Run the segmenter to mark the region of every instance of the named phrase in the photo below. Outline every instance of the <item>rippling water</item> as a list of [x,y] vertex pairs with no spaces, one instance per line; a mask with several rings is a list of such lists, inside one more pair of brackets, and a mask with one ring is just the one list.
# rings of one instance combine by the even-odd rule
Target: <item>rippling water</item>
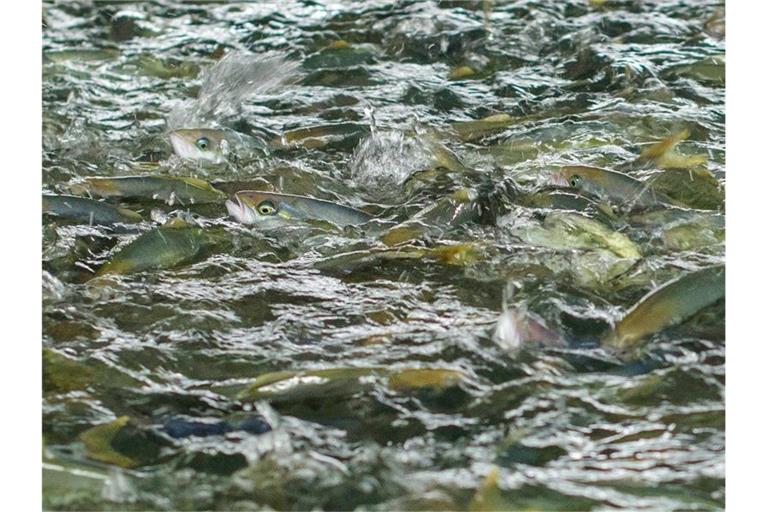
[[[718,509],[724,507],[724,308],[721,300],[682,324],[655,334],[630,358],[600,347],[599,338],[638,299],[671,277],[724,261],[724,2],[715,1],[291,1],[254,3],[158,2],[129,4],[46,0],[43,4],[43,193],[65,193],[72,180],[92,176],[166,175],[200,177],[231,193],[239,184],[322,198],[363,209],[380,220],[358,228],[306,222],[267,231],[233,222],[223,204],[171,205],[149,199],[122,202],[145,218],[140,224],[108,228],[43,219],[44,507],[54,509],[588,509]],[[581,212],[622,236],[622,248],[563,228],[545,200],[554,168],[570,164],[618,168],[642,180],[708,176],[716,185],[679,194],[677,207],[618,213],[590,206]],[[178,266],[93,280],[94,273],[126,243],[176,216],[220,234],[210,251]],[[203,123],[236,137],[223,164],[198,164],[173,157],[167,130]],[[705,162],[670,171],[635,160],[645,148],[684,129],[689,133],[677,150],[684,156],[703,155]],[[515,343],[495,333],[503,308],[534,318],[563,343]],[[468,220],[421,212],[460,192],[476,196],[481,214]],[[421,213],[423,224],[401,252],[384,249],[382,232]],[[461,123],[495,116],[480,126]]]

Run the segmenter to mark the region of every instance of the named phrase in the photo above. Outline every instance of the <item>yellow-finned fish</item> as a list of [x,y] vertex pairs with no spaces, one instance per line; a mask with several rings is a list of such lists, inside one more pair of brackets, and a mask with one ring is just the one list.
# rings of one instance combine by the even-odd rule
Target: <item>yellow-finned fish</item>
[[217,242],[225,239],[225,235],[219,232],[189,226],[182,222],[175,223],[172,221],[167,225],[144,233],[122,248],[106,263],[97,271],[97,276],[112,274],[127,274],[151,270],[168,269],[184,263],[191,262],[203,255],[205,250]]
[[662,285],[642,298],[628,311],[603,340],[604,345],[621,350],[633,349],[646,337],[683,321],[705,307],[725,297],[725,265],[716,265],[685,274]]
[[113,178],[101,177],[88,177],[69,185],[69,190],[74,194],[87,194],[105,198],[142,199],[160,200],[173,204],[177,203],[186,204],[223,202],[226,197],[225,193],[216,189],[207,182],[199,179],[187,177],[157,176],[130,176]]

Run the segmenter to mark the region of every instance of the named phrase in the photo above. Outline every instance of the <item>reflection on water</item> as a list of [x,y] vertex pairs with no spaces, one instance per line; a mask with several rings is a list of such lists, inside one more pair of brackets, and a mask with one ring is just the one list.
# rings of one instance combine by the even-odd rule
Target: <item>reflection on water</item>
[[[108,197],[97,212],[67,220],[76,204],[49,202],[43,220],[43,368],[44,506],[53,509],[548,509],[712,509],[724,507],[724,307],[721,299],[641,341],[629,354],[600,346],[611,326],[646,293],[687,272],[722,263],[724,256],[724,2],[504,1],[190,3],[166,1],[127,4],[47,1],[43,2],[43,193]],[[271,230],[239,223],[228,216],[223,197],[243,189],[309,196],[364,210],[375,220],[342,228],[326,220],[288,221]],[[179,129],[214,129],[218,132],[192,132],[184,159],[174,154],[168,132]],[[563,176],[561,166],[587,166],[622,171],[620,179],[592,171]],[[153,177],[134,181],[90,180],[126,176]],[[199,159],[197,151],[219,151],[214,158]]]

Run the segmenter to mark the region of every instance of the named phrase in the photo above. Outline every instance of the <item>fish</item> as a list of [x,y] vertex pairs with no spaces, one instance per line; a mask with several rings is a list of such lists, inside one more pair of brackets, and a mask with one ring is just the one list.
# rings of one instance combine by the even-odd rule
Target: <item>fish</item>
[[468,506],[468,510],[473,512],[499,511],[520,509],[519,504],[518,506],[505,497],[499,486],[499,482],[501,474],[499,467],[493,466],[479,486]]
[[51,215],[59,218],[90,225],[108,225],[124,223],[137,223],[143,220],[140,214],[134,211],[105,203],[93,199],[69,195],[52,195],[44,194],[42,198],[43,214]]
[[697,155],[684,155],[676,151],[676,148],[681,142],[689,137],[690,133],[688,129],[684,129],[676,132],[644,149],[638,157],[630,164],[635,167],[656,167],[664,169],[688,169],[696,167],[706,163],[707,159],[706,155],[701,154]]
[[720,54],[707,57],[703,59],[687,64],[678,65],[668,68],[661,73],[664,78],[675,77],[681,77],[693,79],[703,84],[715,87],[724,87],[726,79],[725,58],[725,54]]
[[303,127],[287,130],[278,137],[271,141],[271,147],[278,149],[284,149],[296,146],[301,146],[309,148],[319,148],[324,147],[332,143],[342,143],[346,141],[353,147],[357,144],[357,141],[370,132],[370,126],[361,123],[343,122],[341,123],[336,123]]
[[216,189],[207,182],[196,178],[165,176],[130,176],[126,177],[88,177],[69,185],[69,191],[74,194],[85,194],[108,198],[162,200],[170,204],[181,203],[179,204],[214,203],[223,202],[226,197],[225,193]]
[[636,348],[642,340],[653,334],[680,323],[704,308],[725,297],[725,265],[721,264],[690,272],[663,284],[640,299],[615,325],[602,341],[603,345],[622,351]]
[[703,210],[725,210],[725,193],[723,183],[709,170],[700,167],[696,169],[669,169],[655,174],[648,180],[656,192],[664,194],[678,204],[686,207]]
[[548,328],[541,320],[524,309],[508,307],[504,310],[498,318],[493,338],[502,348],[511,352],[517,352],[524,344],[539,343],[545,346],[558,347],[568,346],[566,340],[556,332]]
[[596,167],[582,166],[565,166],[555,172],[553,181],[555,185],[569,186],[575,189],[595,196],[614,200],[623,205],[627,205],[631,207],[647,207],[657,205],[662,202],[671,203],[671,200],[662,194],[657,193],[645,183],[621,172]]
[[303,61],[302,65],[305,69],[312,70],[321,70],[347,68],[362,66],[368,64],[374,64],[381,53],[377,46],[372,44],[361,43],[351,44],[345,40],[335,40],[320,50],[310,55]]
[[706,34],[718,40],[721,40],[725,38],[726,27],[725,20],[725,8],[720,8],[715,10],[711,16],[704,22],[703,30]]
[[43,51],[43,64],[66,62],[69,61],[90,62],[109,61],[117,59],[120,55],[120,51],[116,49],[80,48],[72,48],[70,49]]
[[362,268],[379,265],[385,262],[407,262],[410,266],[421,260],[431,261],[456,266],[466,266],[479,260],[482,253],[482,247],[475,243],[462,243],[458,244],[440,245],[428,248],[411,245],[403,245],[381,249],[360,250],[342,253],[325,258],[316,263],[315,267],[322,270],[349,272]]
[[582,211],[597,204],[589,198],[562,190],[556,189],[544,189],[524,196],[520,198],[520,203],[524,206],[536,208],[559,209]]
[[257,415],[253,415],[239,421],[221,420],[214,420],[214,421],[176,416],[167,418],[162,422],[161,430],[174,439],[181,439],[191,437],[204,437],[222,435],[236,431],[242,431],[255,434],[263,434],[273,429],[263,417]]
[[243,400],[280,399],[280,401],[306,397],[318,392],[326,393],[330,390],[345,394],[353,394],[372,382],[372,378],[383,377],[389,389],[396,392],[407,392],[422,389],[442,390],[456,386],[467,378],[464,372],[450,368],[434,368],[416,367],[402,368],[380,367],[338,367],[313,370],[277,371],[260,375],[249,385],[238,393],[237,398]]
[[149,54],[142,54],[133,64],[141,74],[162,79],[181,78],[194,78],[199,74],[200,70],[199,66],[192,62],[181,61],[174,59],[162,59]]
[[[602,223],[579,213],[574,213],[566,211],[552,211],[544,218],[543,226],[552,239],[547,243],[546,236],[539,243],[545,246],[553,247],[590,248],[605,248],[620,258],[637,259],[643,257],[637,244],[624,234],[613,230]],[[536,240],[536,236],[532,236],[531,241]]]
[[164,226],[144,233],[117,252],[112,258],[100,268],[96,275],[97,277],[109,274],[127,274],[151,270],[171,268],[181,264],[193,261],[204,252],[204,250],[221,238],[216,233],[181,223],[180,228],[174,225]]
[[411,218],[393,227],[383,234],[380,239],[386,246],[392,246],[413,240],[427,234],[440,235],[445,231],[461,225],[479,220],[481,216],[480,206],[478,202],[478,193],[473,189],[461,188],[448,195],[439,199],[419,212]]
[[240,191],[234,194],[234,201],[228,200],[225,204],[230,215],[237,221],[245,224],[258,225],[269,228],[276,227],[297,221],[319,220],[333,223],[342,226],[363,224],[372,219],[371,215],[361,210],[324,200],[303,196],[260,191]]
[[501,113],[488,116],[482,119],[457,122],[452,125],[453,129],[463,141],[471,141],[480,138],[486,134],[506,128],[519,121],[519,120],[506,113]]
[[230,150],[230,145],[223,130],[206,128],[183,128],[174,130],[168,133],[169,139],[176,155],[184,159],[196,161],[203,161],[215,164],[223,163]]
[[129,424],[130,420],[129,416],[121,416],[111,422],[97,425],[81,433],[78,437],[85,447],[87,457],[93,460],[125,468],[132,468],[139,465],[139,461],[134,458],[119,452],[112,444],[113,441],[123,428]]

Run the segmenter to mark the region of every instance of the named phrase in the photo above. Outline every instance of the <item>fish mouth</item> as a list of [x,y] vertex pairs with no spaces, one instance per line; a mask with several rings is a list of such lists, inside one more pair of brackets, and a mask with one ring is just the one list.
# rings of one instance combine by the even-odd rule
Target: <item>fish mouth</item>
[[177,132],[170,132],[169,138],[174,151],[177,155],[183,158],[198,158],[197,154],[199,151],[193,145]]
[[239,196],[235,195],[234,198],[237,201],[228,200],[224,203],[230,216],[240,223],[249,224],[254,223],[252,209],[246,204],[242,200]]

